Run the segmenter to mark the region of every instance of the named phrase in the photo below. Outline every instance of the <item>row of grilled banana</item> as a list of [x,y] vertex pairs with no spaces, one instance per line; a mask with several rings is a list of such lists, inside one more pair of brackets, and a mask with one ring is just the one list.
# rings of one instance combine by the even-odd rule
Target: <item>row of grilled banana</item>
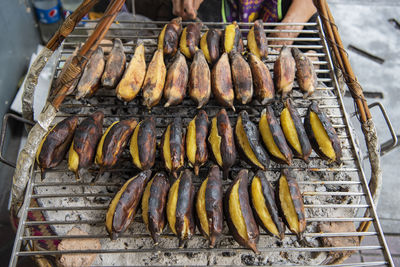
[[231,233],[235,240],[241,245],[258,253],[257,244],[259,237],[259,226],[272,236],[283,239],[285,231],[284,220],[291,231],[300,237],[305,230],[306,224],[303,200],[296,180],[288,170],[283,169],[278,183],[278,189],[276,195],[264,172],[258,171],[249,185],[248,170],[242,169],[223,196],[221,173],[219,166],[215,165],[210,168],[208,175],[203,181],[196,194],[193,182],[194,174],[186,168],[177,179],[173,181],[171,187],[165,172],[158,172],[151,179],[151,170],[144,171],[127,181],[112,199],[106,215],[106,229],[112,239],[115,239],[125,231],[134,219],[141,199],[142,218],[156,246],[168,220],[170,230],[179,238],[179,246],[183,246],[185,242],[195,234],[196,223],[202,235],[209,240],[209,246],[214,247],[223,230],[224,214]]
[[[256,21],[248,33],[248,64],[243,56],[244,48],[240,30],[236,23],[228,25],[222,33],[216,29],[210,29],[200,37],[201,23],[191,23],[182,30],[181,19],[177,18],[165,25],[159,36],[158,47],[146,71],[145,50],[143,43],[139,43],[131,60],[125,70],[126,58],[121,40],[115,38],[113,47],[105,64],[102,48],[97,49],[90,59],[77,86],[76,99],[91,96],[101,86],[108,88],[116,88],[116,94],[119,99],[128,102],[133,100],[142,89],[144,106],[151,108],[159,103],[163,95],[166,101],[164,107],[181,104],[186,94],[187,86],[189,95],[200,109],[208,102],[212,92],[214,96],[221,105],[234,109],[233,103],[235,96],[238,102],[245,104],[249,103],[254,95],[263,105],[275,97],[275,90],[284,97],[292,90],[295,74],[298,81],[300,89],[305,92],[305,96],[311,95],[316,88],[317,78],[312,62],[299,49],[283,47],[279,56],[274,65],[274,82],[268,68],[262,61],[268,54],[268,45],[263,26],[262,21]],[[164,61],[164,56],[169,57],[175,56],[167,71]],[[193,60],[189,69],[185,57]],[[207,62],[212,66],[211,72]],[[180,51],[178,53],[178,40]]]
[[[302,159],[307,162],[313,148],[322,158],[332,162],[340,162],[341,154],[341,148],[339,138],[328,117],[318,107],[317,103],[313,102],[310,106],[303,125],[300,117],[290,98],[285,101],[285,107],[280,115],[281,127],[270,104],[262,112],[258,127],[250,120],[249,115],[246,111],[241,111],[233,131],[226,109],[221,109],[211,121],[210,132],[208,126],[209,122],[207,113],[201,109],[188,126],[185,134],[180,116],[176,117],[167,127],[161,139],[160,147],[162,160],[167,171],[177,177],[178,171],[185,166],[185,153],[197,176],[200,167],[207,162],[209,148],[214,159],[224,172],[224,177],[228,177],[230,167],[236,162],[236,147],[247,162],[259,169],[266,170],[269,165],[269,155],[274,161],[290,165],[294,156]],[[156,127],[154,117],[149,117],[139,123],[133,118],[115,122],[102,135],[102,122],[104,115],[99,111],[87,118],[78,126],[78,118],[74,116],[68,118],[54,126],[45,136],[41,142],[36,156],[38,164],[43,170],[57,166],[63,159],[69,147],[68,163],[70,170],[74,171],[79,179],[79,169],[88,167],[92,163],[95,155],[95,161],[100,167],[100,173],[114,166],[118,160],[125,146],[130,138],[130,151],[134,164],[138,169],[147,170],[154,166],[156,154]],[[260,136],[266,148],[261,144]],[[208,136],[208,146],[206,140]]]

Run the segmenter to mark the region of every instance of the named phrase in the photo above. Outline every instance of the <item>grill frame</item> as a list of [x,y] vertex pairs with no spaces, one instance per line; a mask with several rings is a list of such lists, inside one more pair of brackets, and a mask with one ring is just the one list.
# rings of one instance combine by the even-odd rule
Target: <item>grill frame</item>
[[[334,91],[339,105],[332,108],[339,108],[344,116],[339,117],[345,121],[343,125],[334,124],[335,128],[345,128],[346,136],[341,137],[349,141],[352,148],[353,158],[346,159],[355,162],[357,168],[347,169],[333,168],[317,169],[312,171],[334,171],[357,172],[359,177],[360,181],[313,181],[314,184],[357,185],[362,186],[362,192],[328,192],[324,194],[323,192],[302,192],[303,196],[330,195],[358,196],[366,200],[366,204],[356,204],[352,205],[344,204],[332,204],[332,207],[341,208],[365,208],[369,209],[371,216],[367,218],[358,217],[350,218],[327,218],[323,221],[351,221],[355,222],[372,221],[375,227],[375,232],[329,233],[331,234],[306,233],[305,235],[316,237],[331,236],[376,236],[380,244],[379,246],[341,247],[333,248],[279,248],[259,249],[262,251],[270,251],[275,252],[278,250],[282,252],[299,250],[306,251],[330,251],[353,250],[357,251],[370,250],[379,250],[383,253],[384,261],[363,263],[356,266],[371,266],[384,264],[393,265],[393,262],[381,228],[366,177],[362,165],[360,155],[355,151],[356,143],[356,137],[350,127],[350,123],[349,116],[345,109],[342,96],[337,78],[334,71],[334,67],[328,44],[325,36],[320,18],[318,17],[317,23],[288,23],[285,25],[292,25],[315,26],[317,31],[310,31],[309,33],[319,32],[321,45],[317,46],[305,46],[308,48],[323,48],[326,61],[317,62],[321,65],[327,65],[329,69],[318,73],[329,73],[331,78],[327,79],[317,79],[322,82],[326,82],[331,81],[334,85],[328,88]],[[52,210],[48,208],[29,208],[32,199],[39,198],[50,198],[56,196],[53,194],[37,196],[34,191],[35,187],[42,186],[51,185],[51,183],[37,183],[35,177],[37,177],[37,171],[32,168],[31,175],[31,179],[29,179],[22,209],[21,218],[18,228],[12,256],[10,262],[10,266],[15,266],[17,262],[18,257],[24,256],[45,255],[53,255],[61,253],[56,251],[21,251],[23,241],[30,240],[55,239],[60,239],[60,236],[56,236],[26,237],[24,232],[31,226],[36,224],[27,220],[28,211],[35,210]],[[137,253],[154,252],[154,249],[124,249],[120,251],[105,251],[101,250],[91,251],[86,251],[86,253],[103,253],[132,252]],[[200,250],[206,252],[221,252],[231,250],[226,248],[211,249],[205,248],[201,248]],[[64,42],[62,50],[69,45],[68,40],[72,38],[84,37],[85,36],[71,34]],[[197,252],[199,248],[189,248],[181,250],[176,253]],[[330,205],[304,205],[308,208],[328,208]],[[207,26],[219,26],[226,25],[226,23],[203,23]],[[87,207],[64,207],[67,210],[90,209]],[[282,23],[265,23],[264,26],[275,26],[282,25]],[[162,25],[168,22],[145,22],[145,24],[151,24]],[[160,248],[156,251],[174,252],[170,248],[166,249]],[[253,25],[250,23],[239,23],[240,27]],[[71,251],[67,252],[63,251],[62,253],[82,253],[82,251]],[[55,183],[51,186],[58,186],[65,185],[65,183]],[[277,31],[273,29],[265,29],[266,33]],[[295,38],[277,38],[281,40],[292,39],[299,40]],[[235,251],[249,251],[239,248],[235,248]],[[275,171],[280,169],[275,167],[268,170]],[[312,218],[307,218],[307,222],[313,222]],[[59,169],[54,171],[62,172],[66,170]],[[119,115],[112,115],[112,117],[122,117]],[[49,222],[44,221],[39,224],[46,224]],[[90,237],[105,237],[103,236],[89,236]],[[243,33],[249,29],[242,29]],[[322,221],[320,218],[313,221]],[[301,45],[295,47],[305,48]],[[330,108],[329,106],[321,106],[325,108]],[[300,181],[299,184],[308,183]],[[134,22],[139,25],[144,23]],[[72,182],[70,183],[79,186],[78,184]],[[104,221],[98,221],[100,225]],[[121,21],[118,23],[129,23]],[[72,238],[83,238],[81,236]],[[267,59],[266,63],[271,63]],[[143,118],[145,114],[139,116]],[[60,210],[60,207],[54,207]],[[126,235],[121,238],[127,238]],[[157,38],[156,34],[153,38]],[[89,221],[88,224],[93,223]]]

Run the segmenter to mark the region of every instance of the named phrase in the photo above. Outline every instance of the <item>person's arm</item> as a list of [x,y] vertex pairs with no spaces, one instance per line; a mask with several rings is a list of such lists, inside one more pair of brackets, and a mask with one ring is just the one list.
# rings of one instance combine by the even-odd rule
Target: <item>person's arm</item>
[[[282,21],[284,23],[304,23],[308,21],[317,10],[314,5],[312,0],[293,0],[285,16]],[[272,33],[268,36],[275,37],[279,37],[294,38],[300,34],[296,32],[275,32],[277,33]],[[274,28],[281,30],[302,30],[304,26],[295,26],[281,25]],[[272,40],[269,44],[280,45],[289,45],[293,43],[293,41],[283,40]]]

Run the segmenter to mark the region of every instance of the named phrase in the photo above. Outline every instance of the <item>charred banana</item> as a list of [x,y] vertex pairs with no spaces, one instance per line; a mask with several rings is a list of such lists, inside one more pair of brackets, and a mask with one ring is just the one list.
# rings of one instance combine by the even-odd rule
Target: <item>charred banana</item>
[[194,56],[196,51],[199,49],[198,47],[200,40],[200,31],[202,27],[202,23],[198,22],[194,23],[192,23],[185,27],[180,38],[180,50],[186,57],[190,59]]
[[234,138],[233,134],[233,130],[231,126],[229,118],[225,109],[221,109],[217,115],[212,119],[211,124],[211,128],[208,140],[211,150],[216,162],[222,169],[224,173],[224,178],[227,179],[229,174],[229,170],[231,166],[235,163],[236,159],[236,151]]
[[258,57],[251,53],[250,52],[249,57],[250,66],[254,85],[254,90],[255,96],[259,102],[264,105],[269,102],[273,99],[275,95],[275,91],[273,81],[270,72],[268,68]]
[[46,169],[55,167],[61,163],[65,156],[72,142],[75,130],[78,124],[78,117],[74,116],[69,117],[58,123],[49,130],[43,138],[40,143],[38,149],[36,153],[36,161],[38,165],[42,171],[42,175],[44,174],[44,170]]
[[95,161],[100,167],[100,169],[108,169],[115,165],[118,160],[130,137],[133,131],[137,124],[136,118],[135,120],[134,118],[115,122],[109,126],[101,138],[97,148],[96,156]]
[[194,189],[192,182],[193,173],[190,170],[186,169],[181,174],[179,178],[175,181],[171,187],[168,195],[167,210],[167,217],[170,228],[173,233],[178,236],[179,240],[179,247],[183,247],[184,243],[194,235],[195,231],[195,225],[193,215],[193,203],[195,194]]
[[177,178],[177,173],[184,165],[185,150],[184,145],[185,135],[182,126],[182,122],[180,117],[176,117],[171,124],[168,125],[165,131],[161,141],[161,148],[162,152],[161,154],[165,167],[168,172],[172,173],[175,178]]
[[282,93],[282,98],[286,97],[288,93],[292,91],[295,74],[295,61],[291,53],[290,48],[284,46],[281,51],[274,65],[274,77],[275,87],[278,93]]
[[203,236],[209,240],[209,245],[212,249],[215,245],[217,238],[221,235],[223,227],[223,197],[221,173],[219,167],[215,164],[210,170],[207,177],[203,182],[200,187],[199,191],[197,192],[196,203],[197,224],[199,229]]
[[137,47],[135,48],[135,52],[132,58],[127,67],[123,76],[116,89],[116,94],[119,99],[127,102],[131,101],[136,97],[140,90],[143,84],[144,78],[146,73],[145,50],[143,43],[139,43]]
[[268,54],[268,43],[265,32],[264,31],[263,21],[260,19],[254,22],[254,24],[250,30],[247,37],[247,46],[250,52],[256,56],[260,59],[264,59],[267,58]]
[[241,53],[244,51],[244,47],[241,33],[239,27],[235,21],[231,24],[226,26],[222,36],[223,51],[228,54],[232,51],[236,52]]
[[293,101],[289,98],[285,102],[285,107],[282,111],[280,117],[281,124],[283,132],[286,138],[288,144],[292,149],[295,156],[301,158],[308,163],[308,158],[312,151],[311,145],[307,135],[300,116],[296,109],[293,105]]
[[110,203],[106,216],[106,229],[112,240],[114,240],[127,229],[133,220],[136,214],[143,193],[147,182],[150,178],[151,174],[151,170],[147,170],[140,173],[127,181],[117,193],[114,197]]
[[221,33],[219,30],[215,29],[211,29],[204,33],[200,41],[200,47],[203,52],[206,59],[208,63],[212,65],[216,63],[218,61],[220,54],[220,43]]
[[144,103],[149,109],[158,104],[161,99],[163,91],[165,81],[166,73],[166,68],[164,62],[163,55],[163,51],[159,48],[154,54],[146,72],[145,79],[143,85],[143,93]]
[[123,45],[121,40],[115,37],[113,44],[113,48],[108,56],[103,75],[102,74],[101,82],[102,86],[106,88],[115,88],[120,80],[125,70],[126,58],[124,51]]
[[181,103],[186,94],[186,88],[188,81],[189,72],[185,57],[179,52],[178,53],[174,61],[169,68],[167,72],[166,80],[164,90],[164,96],[167,102],[165,103],[164,107],[168,107],[172,105],[177,105]]
[[324,112],[319,109],[317,103],[313,102],[308,109],[307,114],[305,118],[304,124],[306,132],[307,133],[311,144],[314,150],[321,158],[329,161],[330,162],[335,162],[340,163],[341,161],[342,152],[339,138],[329,119]]
[[291,50],[295,60],[296,68],[296,76],[299,87],[304,94],[304,98],[305,98],[313,94],[317,86],[317,76],[313,65],[310,59],[297,48],[292,48]]
[[284,239],[285,226],[279,214],[278,208],[276,204],[274,191],[270,183],[267,179],[263,171],[258,171],[254,177],[251,183],[250,190],[251,199],[255,218],[259,225],[268,233],[272,235],[281,239]]
[[149,117],[138,124],[135,129],[132,135],[130,143],[130,152],[133,159],[133,162],[136,167],[142,170],[146,170],[151,168],[155,164],[156,146],[156,129],[155,122],[153,117]]
[[159,238],[166,224],[166,220],[165,209],[167,201],[167,197],[170,185],[166,176],[164,172],[160,172],[155,174],[153,178],[148,182],[143,194],[142,201],[142,216],[143,220],[147,227],[156,246],[159,242]]
[[158,49],[162,49],[165,56],[174,56],[177,51],[179,39],[179,35],[180,36],[182,31],[182,27],[181,24],[182,20],[181,16],[176,18],[172,19],[168,24],[164,26],[158,38]]
[[272,158],[276,161],[280,163],[285,163],[291,166],[293,156],[292,152],[287,143],[285,137],[279,124],[274,114],[273,108],[269,104],[262,112],[261,117],[259,123],[259,129],[264,143],[266,147]]
[[213,67],[211,75],[212,87],[212,91],[216,99],[221,105],[232,108],[234,111],[235,109],[233,104],[234,98],[234,92],[233,88],[231,70],[227,53],[224,53]]
[[248,113],[245,111],[243,111],[239,114],[235,129],[236,141],[240,152],[245,160],[264,171],[269,165],[269,159],[267,153],[263,147],[260,142],[258,130],[256,125],[250,121]]
[[259,229],[254,217],[250,204],[248,189],[248,170],[242,169],[230,186],[225,195],[224,204],[226,217],[229,229],[233,237],[240,245],[250,249],[258,254],[257,244],[259,237]]
[[231,66],[232,78],[235,90],[236,98],[243,105],[248,103],[251,101],[253,93],[253,82],[251,70],[249,65],[240,53],[231,53],[230,56],[231,62]]
[[84,69],[83,73],[79,82],[77,86],[76,99],[78,99],[91,96],[97,91],[100,85],[100,81],[103,73],[105,64],[104,55],[102,48],[98,47],[94,53],[93,53]]
[[291,231],[300,237],[303,232],[305,231],[306,225],[304,205],[301,193],[296,180],[294,177],[292,177],[288,170],[284,169],[283,168],[281,176],[279,180],[278,192],[280,208],[287,225]]
[[102,128],[104,115],[101,111],[97,111],[87,118],[81,122],[77,128],[71,145],[69,151],[68,163],[69,169],[75,173],[77,180],[80,180],[79,173],[79,169],[89,167],[93,163],[97,145],[102,135]]
[[200,110],[193,120],[189,124],[187,128],[186,141],[186,154],[190,165],[194,167],[195,176],[199,174],[199,167],[203,165],[207,161],[208,157],[208,152],[206,140],[208,133],[208,118],[207,114],[204,110]]
[[210,70],[203,53],[200,49],[195,54],[194,59],[190,67],[189,88],[189,94],[192,100],[197,104],[197,108],[199,109],[205,105],[209,100],[211,93],[211,75]]

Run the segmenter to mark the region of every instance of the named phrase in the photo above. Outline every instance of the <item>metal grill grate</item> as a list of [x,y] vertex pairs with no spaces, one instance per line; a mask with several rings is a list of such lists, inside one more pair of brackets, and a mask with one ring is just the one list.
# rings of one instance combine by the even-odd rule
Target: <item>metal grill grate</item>
[[[306,51],[310,49],[318,49],[319,60],[313,63],[320,67],[317,71],[319,84],[316,93],[305,101],[300,91],[295,86],[292,96],[302,118],[311,100],[317,100],[332,122],[339,136],[343,150],[342,165],[327,165],[313,153],[309,165],[295,158],[293,165],[288,167],[297,170],[299,185],[305,202],[307,226],[303,242],[298,242],[295,236],[287,231],[282,242],[269,236],[262,231],[259,244],[260,256],[256,256],[248,250],[239,247],[225,229],[218,248],[209,249],[198,232],[185,248],[178,250],[176,238],[166,228],[159,248],[153,248],[150,237],[141,221],[139,212],[127,232],[116,241],[110,241],[105,229],[104,220],[107,207],[110,200],[126,179],[138,172],[130,162],[129,152],[125,151],[118,165],[109,171],[93,184],[89,182],[100,171],[94,166],[89,169],[82,182],[75,182],[73,174],[68,170],[65,160],[59,167],[47,171],[44,180],[40,180],[40,169],[32,170],[32,177],[28,184],[10,266],[15,266],[20,257],[38,255],[58,256],[62,254],[98,254],[94,265],[222,265],[226,266],[237,265],[293,264],[310,265],[319,264],[325,260],[328,253],[343,251],[373,251],[379,254],[381,259],[377,261],[342,264],[336,266],[367,266],[390,265],[392,261],[375,211],[357,150],[355,137],[349,125],[349,119],[344,107],[331,59],[320,21],[316,23],[285,24],[307,26],[304,30],[284,30],[288,32],[302,33],[300,38],[267,38],[271,40],[292,40],[296,42],[290,47],[297,47]],[[73,94],[66,98],[55,121],[74,115],[84,118],[99,108],[105,113],[104,128],[108,127],[115,120],[133,116],[141,120],[148,116],[155,116],[157,123],[157,135],[158,141],[166,126],[175,116],[181,115],[185,127],[197,112],[195,105],[187,97],[181,105],[165,109],[159,104],[150,113],[139,103],[140,96],[128,104],[124,104],[117,99],[113,90],[100,89],[93,97],[87,100],[75,100]],[[117,26],[123,26],[127,28],[110,29],[107,39],[117,37],[129,42],[124,44],[128,58],[132,55],[137,39],[146,39],[146,59],[149,61],[156,46],[156,40],[161,27],[167,22],[139,22],[119,21]],[[57,251],[58,250],[41,250],[31,244],[39,240],[83,239],[94,238],[101,240],[102,249]],[[356,226],[361,222],[373,221],[376,230],[369,232],[351,232],[323,233],[318,230],[318,224],[328,222],[354,222]],[[94,28],[90,25],[79,27],[64,41],[55,76],[56,77],[65,61],[66,57],[72,53],[75,47],[87,37],[87,31]],[[370,245],[335,247],[323,247],[320,238],[327,237],[362,237],[374,238],[381,245]],[[257,122],[263,106],[254,103],[250,105],[235,105],[237,111],[247,110],[253,122]],[[282,165],[271,162],[266,174],[274,182],[277,178]],[[204,108],[209,117],[213,117],[220,108],[212,99]],[[32,230],[42,226],[51,226],[52,234],[36,236]],[[89,235],[79,235],[71,236],[65,234],[74,226],[84,229]],[[272,50],[266,62],[271,70],[278,53]],[[209,166],[202,167],[194,186],[198,187]],[[277,32],[273,27],[282,23],[266,23],[266,33]],[[250,168],[243,161],[232,167],[232,173],[236,173],[241,167]],[[224,23],[203,23],[207,27],[223,28]],[[42,211],[43,218],[32,218],[28,213]],[[227,111],[232,123],[236,122],[237,113]],[[248,23],[240,23],[243,32],[247,32]],[[161,168],[159,159],[153,168],[154,172]],[[370,209],[371,217],[362,217],[366,209]],[[31,206],[32,200],[37,200],[38,206]],[[225,188],[231,181],[223,181]],[[269,45],[273,48],[279,45]],[[279,103],[275,108],[280,109]]]

